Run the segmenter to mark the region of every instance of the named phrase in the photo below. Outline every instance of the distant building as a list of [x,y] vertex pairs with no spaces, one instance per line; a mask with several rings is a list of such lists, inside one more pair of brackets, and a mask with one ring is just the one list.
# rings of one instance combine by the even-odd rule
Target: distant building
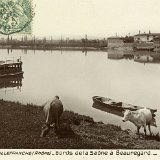
[[134,42],[139,43],[153,43],[154,38],[160,37],[160,33],[154,33],[148,32],[150,33],[140,33],[136,35],[134,35]]
[[124,38],[116,36],[117,37],[110,37],[107,39],[108,43],[108,47],[112,47],[110,48],[115,47],[122,47],[124,44]]
[[153,41],[154,45],[153,43],[154,47],[154,51],[160,51],[160,35],[159,37],[155,37],[153,40]]

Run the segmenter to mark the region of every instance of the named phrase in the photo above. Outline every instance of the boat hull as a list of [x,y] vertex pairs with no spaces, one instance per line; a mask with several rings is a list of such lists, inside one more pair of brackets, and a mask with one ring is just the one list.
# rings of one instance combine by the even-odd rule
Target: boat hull
[[[145,107],[137,106],[121,102],[116,101],[109,98],[102,97],[98,96],[93,96],[95,97],[92,97],[94,103],[99,104],[97,105],[102,105],[108,108],[115,110],[121,111],[121,112],[126,110],[126,109],[134,111],[139,109],[143,109]],[[155,116],[154,113],[158,110],[154,109],[153,109],[147,108],[151,110],[151,112],[155,118]],[[110,104],[105,103],[109,101],[110,100],[114,103]]]
[[[124,116],[123,111],[125,111],[127,109],[131,110],[135,110],[144,108],[145,107],[136,106],[128,104],[126,104],[121,102],[117,102],[115,101],[116,103],[113,105],[110,105],[103,102],[105,102],[109,100],[111,100],[111,99],[98,96],[93,96],[95,97],[92,97],[94,103],[93,103],[92,107],[94,108],[108,113],[111,114],[121,117],[123,117]],[[147,108],[151,110],[152,116],[153,117],[151,123],[150,122],[151,126],[157,127],[155,117],[156,116],[155,113],[157,110],[155,109],[153,109]],[[116,104],[121,104],[118,106],[119,105],[114,105]]]
[[0,78],[5,77],[9,77],[22,75],[23,73],[22,68],[22,64],[23,64],[20,58],[16,59],[13,58],[13,60],[10,60],[0,61]]
[[21,76],[22,76],[24,72],[22,71],[18,72],[10,73],[5,73],[1,74],[0,72],[0,78],[4,78],[3,77],[5,78],[8,77]]

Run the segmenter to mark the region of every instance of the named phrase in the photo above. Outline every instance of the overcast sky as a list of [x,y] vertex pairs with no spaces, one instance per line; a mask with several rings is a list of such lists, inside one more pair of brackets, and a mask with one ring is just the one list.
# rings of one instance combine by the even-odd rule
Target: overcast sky
[[153,32],[160,32],[160,0],[32,0],[34,4],[35,8],[35,15],[33,23],[33,35],[39,36],[56,37],[60,38],[61,36],[66,37],[73,37],[75,38],[80,37],[84,37],[86,33],[90,37],[106,37],[118,35],[123,36],[130,34],[131,35],[137,34],[139,31],[144,32],[149,32],[150,29],[152,33]]
[[36,5],[35,11],[36,15],[34,19],[33,28],[34,34],[39,35],[83,35],[87,34],[90,36],[100,36],[104,37],[114,35],[117,33],[120,37],[129,33],[134,34],[138,33],[139,29],[142,32],[147,32],[151,29],[151,32],[160,32],[160,0],[33,0]]

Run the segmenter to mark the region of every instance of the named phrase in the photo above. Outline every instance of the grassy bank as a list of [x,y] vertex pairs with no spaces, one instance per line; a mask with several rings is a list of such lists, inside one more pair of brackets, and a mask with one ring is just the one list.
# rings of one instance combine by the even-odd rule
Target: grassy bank
[[51,130],[46,137],[40,138],[41,129],[44,123],[44,118],[42,110],[42,107],[38,106],[28,105],[23,105],[18,103],[8,102],[0,100],[0,122],[1,120],[0,135],[1,138],[0,143],[0,148],[5,149],[13,148],[14,149],[49,149],[47,148],[56,149],[136,149],[160,149],[160,142],[158,137],[154,136],[155,137],[140,138],[134,133],[129,130],[122,130],[121,127],[110,124],[104,124],[99,122],[95,122],[92,118],[74,113],[70,111],[65,111],[61,118],[61,125],[59,133],[55,134],[54,129]]

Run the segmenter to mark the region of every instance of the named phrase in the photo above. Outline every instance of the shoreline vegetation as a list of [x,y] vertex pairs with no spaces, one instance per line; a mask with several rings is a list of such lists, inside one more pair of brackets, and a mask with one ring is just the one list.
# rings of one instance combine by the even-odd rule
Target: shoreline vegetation
[[154,52],[159,52],[159,41],[155,40],[150,41],[143,39],[142,41],[138,40],[139,41],[135,40],[135,36],[130,36],[120,37],[116,36],[105,38],[88,37],[86,33],[85,37],[81,38],[80,37],[75,39],[75,38],[64,37],[54,38],[52,36],[48,37],[38,37],[31,35],[32,36],[26,35],[19,37],[17,37],[10,35],[4,37],[0,37],[0,49],[14,49],[35,50],[80,50],[84,51],[97,50],[103,50],[107,51],[109,49],[114,49],[122,51],[144,51],[142,50]]
[[110,48],[106,46],[93,46],[95,45],[87,46],[62,46],[58,45],[50,46],[52,45],[47,46],[43,45],[1,45],[0,43],[0,49],[7,49],[8,51],[9,52],[13,50],[23,50],[27,52],[27,50],[40,51],[38,50],[45,51],[82,51],[86,55],[88,51],[104,52],[108,52],[109,54],[108,58],[115,59],[119,59],[123,58],[128,59],[134,59],[134,56],[145,56],[139,59],[140,62],[148,62],[148,61],[147,57],[149,56],[154,59],[152,63],[160,63],[160,54],[152,51],[140,50],[135,51],[132,47],[120,47]]
[[104,39],[93,39],[91,40],[87,39],[87,34],[84,40],[84,38],[80,39],[71,39],[67,38],[66,40],[61,38],[62,39],[57,40],[50,38],[52,39],[48,39],[45,37],[42,39],[41,39],[34,37],[30,38],[26,36],[25,37],[21,37],[21,39],[16,39],[12,38],[12,36],[5,39],[4,38],[0,40],[0,48],[3,49],[20,49],[45,50],[63,50],[61,49],[70,50],[102,50],[106,48],[107,46],[107,41],[104,37]]
[[147,136],[145,139],[143,135],[139,137],[135,133],[128,129],[124,130],[119,126],[111,124],[105,124],[102,122],[95,122],[93,118],[84,115],[80,115],[71,111],[65,111],[62,115],[60,124],[60,128],[59,132],[55,133],[54,128],[50,130],[46,137],[41,138],[40,136],[42,127],[44,123],[43,107],[30,104],[24,105],[18,102],[12,102],[8,101],[0,100],[0,121],[1,119],[0,135],[1,139],[0,144],[0,149],[160,149],[160,140],[159,135]]

